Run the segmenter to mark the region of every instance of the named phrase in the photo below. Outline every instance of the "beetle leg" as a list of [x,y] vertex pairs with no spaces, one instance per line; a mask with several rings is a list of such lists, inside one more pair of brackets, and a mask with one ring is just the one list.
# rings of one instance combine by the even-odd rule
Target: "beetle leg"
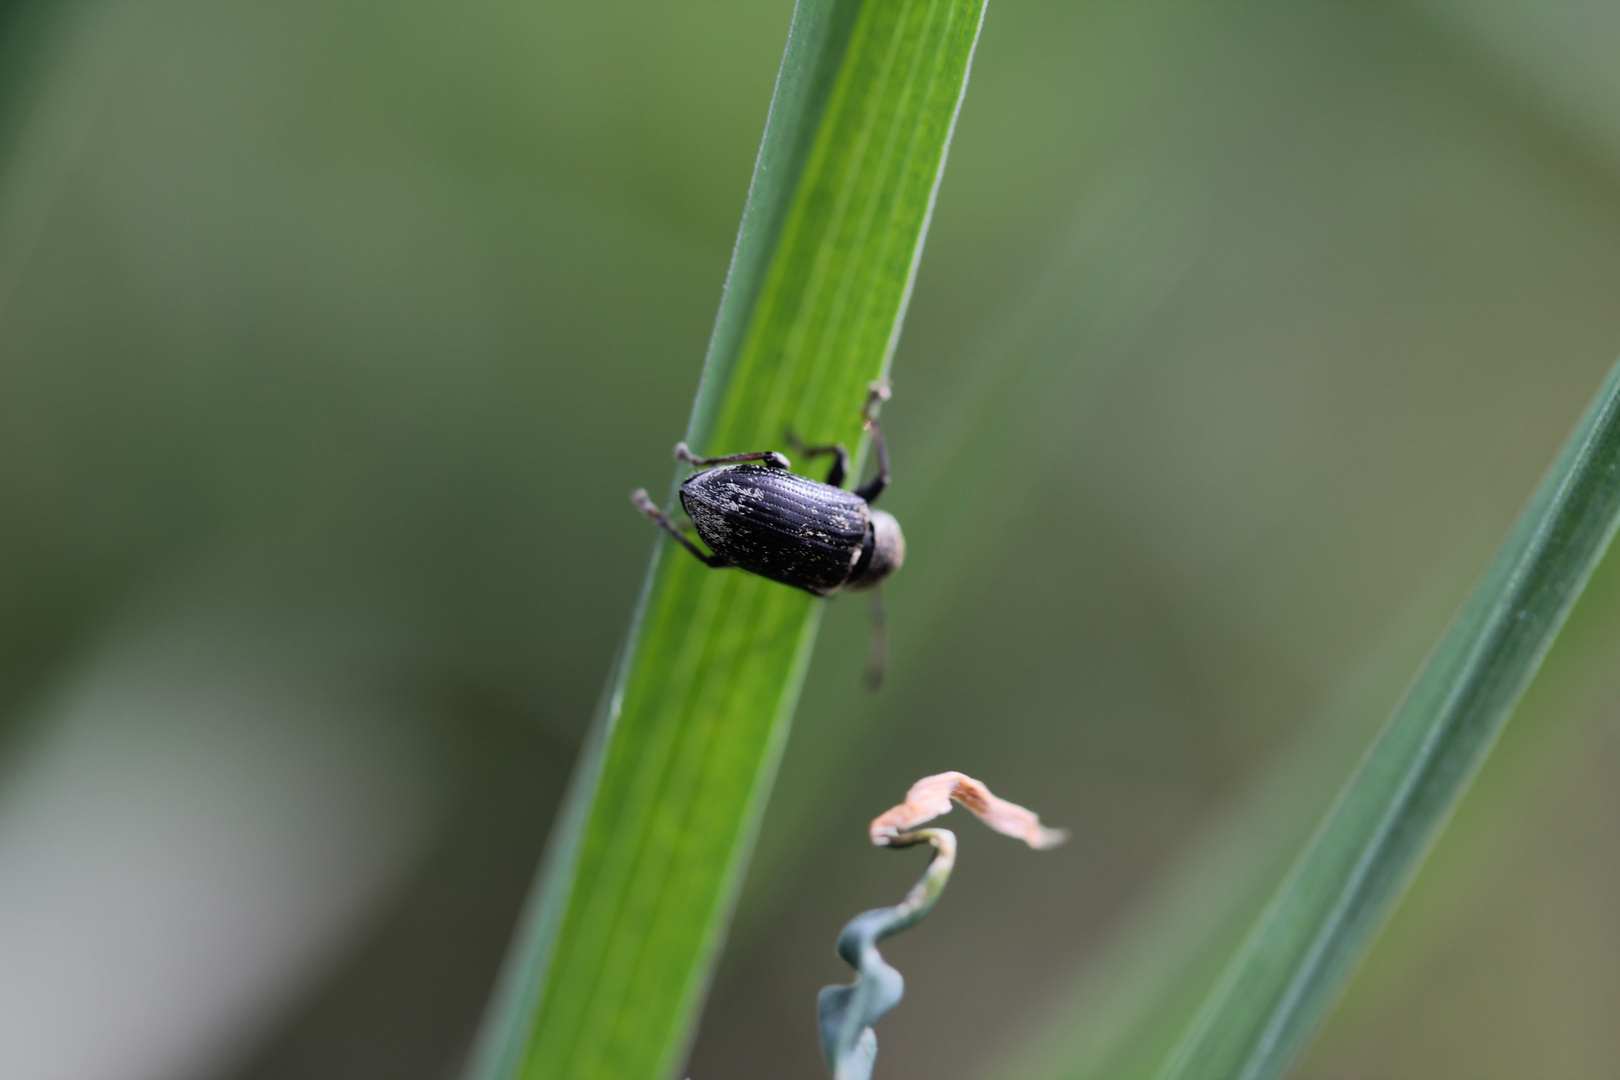
[[876,405],[888,399],[891,390],[886,380],[870,384],[868,397],[863,413],[866,428],[871,434],[878,467],[878,474],[866,483],[855,489],[855,494],[871,504],[884,492],[890,480],[890,466],[885,441],[881,427],[873,410]]
[[665,512],[654,504],[644,489],[637,489],[631,496],[633,502],[640,511],[655,521],[693,555],[710,568],[724,568],[733,565],[722,556],[705,554],[673,523]]
[[880,589],[873,589],[870,600],[871,632],[866,679],[869,688],[874,691],[881,688],[886,673],[887,659],[887,646],[886,613]]
[[772,451],[751,452],[703,458],[693,455],[685,443],[681,442],[676,444],[674,454],[676,460],[698,466],[704,466],[755,461],[763,461],[768,467],[788,470],[791,464],[788,458],[778,452]]
[[829,454],[834,455],[834,461],[825,482],[833,487],[841,487],[847,477],[850,461],[846,447],[841,443],[807,446],[790,430],[786,435],[787,440],[797,453],[809,458],[814,458]]

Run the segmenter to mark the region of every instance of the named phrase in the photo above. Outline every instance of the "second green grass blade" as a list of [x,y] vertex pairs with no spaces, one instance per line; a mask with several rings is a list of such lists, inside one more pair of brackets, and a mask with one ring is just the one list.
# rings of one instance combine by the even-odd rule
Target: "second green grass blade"
[[[661,539],[627,643],[548,852],[548,863],[468,1075],[475,1080],[661,1080],[683,1055],[797,698],[822,605],[806,594],[738,571],[710,571]],[[859,443],[866,384],[883,374],[897,335],[981,20],[984,0],[800,0],[795,15],[726,290],[686,440],[700,455],[777,448],[790,428],[811,442]]]
[[1309,1039],[1485,757],[1620,524],[1620,371],[1616,367],[1492,565],[1359,768],[1158,1071],[1158,1080],[1261,1080],[1283,1074]]

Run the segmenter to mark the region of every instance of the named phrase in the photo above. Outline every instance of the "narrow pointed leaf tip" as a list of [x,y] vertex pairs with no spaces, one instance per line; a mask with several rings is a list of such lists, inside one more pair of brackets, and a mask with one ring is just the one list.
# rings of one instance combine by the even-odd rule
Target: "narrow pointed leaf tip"
[[1054,847],[1068,838],[1067,830],[1044,827],[1034,812],[994,796],[983,783],[964,774],[952,771],[925,777],[911,787],[904,802],[872,820],[869,837],[876,846],[890,846],[901,833],[949,812],[953,800],[964,806],[997,832],[1023,840],[1031,847],[1038,850]]

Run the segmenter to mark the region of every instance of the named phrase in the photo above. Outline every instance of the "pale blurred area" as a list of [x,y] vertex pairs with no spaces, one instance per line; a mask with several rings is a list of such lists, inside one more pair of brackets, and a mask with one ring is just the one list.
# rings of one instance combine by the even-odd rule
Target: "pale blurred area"
[[268,1019],[287,1006],[417,867],[443,818],[431,754],[406,712],[390,711],[357,679],[357,656],[341,667],[312,642],[281,638],[266,612],[181,611],[160,612],[109,630],[109,638],[66,672],[9,761],[0,803],[0,1077],[173,1077],[211,1075],[242,1041],[265,1037]]
[[[791,10],[787,2],[717,4],[119,3],[0,7],[0,1080],[451,1078],[459,1066],[655,540],[625,494],[667,479],[705,347]],[[834,603],[689,1072],[697,1080],[821,1076],[812,1012],[817,988],[848,977],[831,944],[851,914],[899,899],[920,863],[866,846],[862,824],[924,774],[959,768],[1074,834],[1067,847],[1035,856],[963,822],[957,877],[927,924],[885,946],[909,992],[880,1030],[879,1077],[1117,1077],[1170,1024],[1328,800],[1503,535],[1620,348],[1620,14],[1595,3],[992,3],[885,410],[910,561],[888,591],[894,666],[882,695],[862,691],[863,605]],[[1620,1075],[1620,678],[1620,570],[1608,566],[1425,873],[1301,1069],[1310,1078]]]

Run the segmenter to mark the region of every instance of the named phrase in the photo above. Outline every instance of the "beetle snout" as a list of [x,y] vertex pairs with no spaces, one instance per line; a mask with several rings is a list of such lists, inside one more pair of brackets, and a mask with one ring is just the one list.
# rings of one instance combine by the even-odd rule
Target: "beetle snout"
[[902,565],[905,555],[905,540],[897,520],[885,511],[873,509],[870,513],[870,519],[873,530],[873,552],[871,560],[859,578],[849,582],[849,587],[855,589],[869,588],[878,584]]

